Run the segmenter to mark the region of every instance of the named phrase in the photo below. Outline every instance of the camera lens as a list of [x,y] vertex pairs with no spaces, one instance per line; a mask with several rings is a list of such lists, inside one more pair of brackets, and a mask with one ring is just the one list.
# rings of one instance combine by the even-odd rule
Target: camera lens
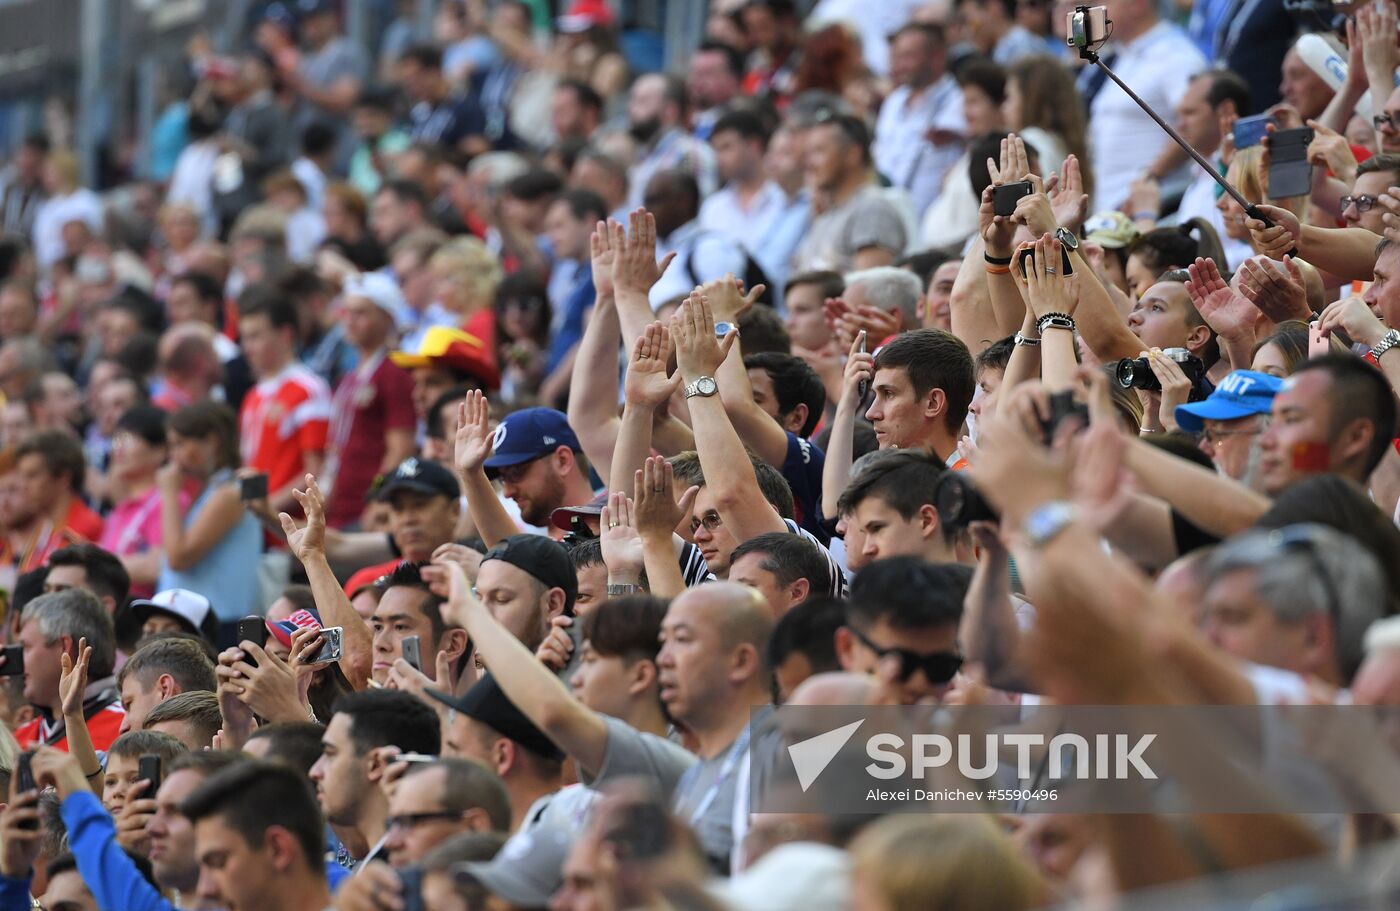
[[1128,389],[1134,388],[1149,391],[1155,391],[1160,389],[1160,383],[1151,369],[1146,358],[1126,358],[1119,361],[1116,366],[1115,373],[1117,381],[1121,388]]

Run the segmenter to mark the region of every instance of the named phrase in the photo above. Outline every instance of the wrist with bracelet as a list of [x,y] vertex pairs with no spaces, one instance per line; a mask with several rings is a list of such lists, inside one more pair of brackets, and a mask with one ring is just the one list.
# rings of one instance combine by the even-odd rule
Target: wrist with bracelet
[[1073,332],[1076,328],[1075,320],[1069,314],[1058,312],[1050,312],[1038,317],[1036,323],[1037,333],[1043,337],[1047,329],[1064,329]]

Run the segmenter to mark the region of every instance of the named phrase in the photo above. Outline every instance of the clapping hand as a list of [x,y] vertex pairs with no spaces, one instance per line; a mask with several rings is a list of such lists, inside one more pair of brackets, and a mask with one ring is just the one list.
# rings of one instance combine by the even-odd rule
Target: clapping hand
[[667,402],[675,393],[683,380],[679,370],[672,376],[668,376],[668,366],[675,347],[670,333],[662,323],[655,322],[648,325],[633,345],[632,355],[624,381],[624,392],[627,403],[648,410],[654,410]]
[[1188,268],[1189,279],[1185,283],[1185,287],[1194,305],[1209,326],[1220,336],[1227,339],[1240,338],[1253,339],[1260,312],[1249,299],[1238,293],[1225,282],[1213,260],[1199,257]]
[[1284,256],[1282,267],[1267,259],[1255,257],[1245,261],[1240,268],[1240,292],[1258,308],[1265,316],[1276,324],[1290,320],[1308,321],[1313,313],[1307,302],[1305,282],[1300,269],[1291,256]]
[[644,209],[637,209],[630,213],[628,231],[624,233],[621,224],[611,223],[611,247],[614,252],[613,283],[616,291],[647,295],[675,257],[675,252],[669,253],[658,263],[656,259],[656,228],[654,216]]

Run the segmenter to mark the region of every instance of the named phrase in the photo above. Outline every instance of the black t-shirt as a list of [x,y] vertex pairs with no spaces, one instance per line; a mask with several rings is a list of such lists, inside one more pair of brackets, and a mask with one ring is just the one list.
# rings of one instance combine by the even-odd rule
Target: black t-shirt
[[479,104],[470,96],[449,97],[436,105],[421,101],[410,112],[410,136],[416,142],[428,142],[454,148],[465,138],[485,135],[487,125],[485,116]]

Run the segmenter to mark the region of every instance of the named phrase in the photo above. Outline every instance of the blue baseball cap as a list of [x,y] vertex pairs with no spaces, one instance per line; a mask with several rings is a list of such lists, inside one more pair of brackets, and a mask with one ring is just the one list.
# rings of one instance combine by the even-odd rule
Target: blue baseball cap
[[555,452],[559,446],[566,446],[576,452],[581,451],[581,446],[564,413],[557,410],[543,407],[535,407],[514,412],[501,421],[494,433],[492,454],[484,463],[487,475],[494,478],[501,469],[527,462]]
[[1176,421],[1181,428],[1189,432],[1203,431],[1205,420],[1228,421],[1271,412],[1274,396],[1281,390],[1283,379],[1271,375],[1247,370],[1236,370],[1227,375],[1207,398],[1201,401],[1177,406],[1175,413]]

